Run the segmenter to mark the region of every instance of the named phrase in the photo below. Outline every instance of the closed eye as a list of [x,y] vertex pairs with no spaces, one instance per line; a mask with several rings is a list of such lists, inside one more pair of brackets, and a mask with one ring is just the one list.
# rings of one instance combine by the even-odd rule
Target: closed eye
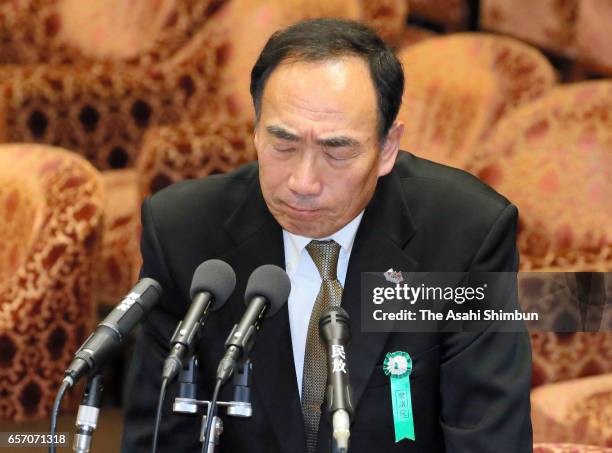
[[337,161],[341,161],[350,159],[353,156],[338,156],[328,153],[325,154],[331,159]]
[[287,147],[289,148],[281,147],[276,147],[275,145],[274,149],[279,152],[283,153],[287,153],[295,151],[297,149],[294,147]]
[[325,150],[325,154],[331,159],[335,161],[343,161],[348,160],[354,157],[358,154],[358,151],[352,148],[338,148],[334,149],[329,149]]

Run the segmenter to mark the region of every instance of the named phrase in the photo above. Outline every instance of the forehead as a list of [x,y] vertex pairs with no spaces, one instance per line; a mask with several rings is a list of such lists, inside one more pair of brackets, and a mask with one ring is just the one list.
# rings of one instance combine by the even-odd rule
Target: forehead
[[262,119],[290,121],[315,122],[323,125],[327,123],[336,123],[336,126],[361,127],[375,125],[377,118],[377,106],[375,90],[367,63],[364,59],[354,56],[346,56],[328,60],[311,62],[306,61],[284,61],[271,74],[265,86],[262,98]]

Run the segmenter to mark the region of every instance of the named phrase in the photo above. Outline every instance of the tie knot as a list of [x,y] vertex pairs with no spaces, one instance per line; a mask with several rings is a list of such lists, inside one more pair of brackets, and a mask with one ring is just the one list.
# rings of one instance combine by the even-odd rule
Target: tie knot
[[307,250],[319,272],[322,279],[324,280],[337,280],[337,265],[340,249],[340,245],[336,242],[332,240],[322,241],[312,240],[306,247]]

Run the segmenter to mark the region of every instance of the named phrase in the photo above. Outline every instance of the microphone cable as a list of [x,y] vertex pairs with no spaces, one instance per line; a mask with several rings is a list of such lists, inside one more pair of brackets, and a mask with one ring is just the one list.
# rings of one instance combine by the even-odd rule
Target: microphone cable
[[72,385],[69,379],[65,378],[62,382],[59,389],[57,394],[52,408],[51,419],[51,424],[50,428],[51,440],[49,447],[49,453],[56,453],[55,436],[57,429],[57,419],[62,400],[66,392]]
[[216,413],[217,407],[217,402],[218,396],[221,386],[223,383],[222,379],[217,379],[209,408],[207,419],[207,424],[206,428],[205,437],[202,449],[202,453],[207,453],[207,447],[210,440],[211,429],[212,425],[212,421]]
[[169,380],[165,377],[162,381],[160,391],[156,413],[155,423],[152,444],[152,453],[156,453],[157,449],[158,435],[161,421],[162,409],[163,403],[165,398],[166,388]]

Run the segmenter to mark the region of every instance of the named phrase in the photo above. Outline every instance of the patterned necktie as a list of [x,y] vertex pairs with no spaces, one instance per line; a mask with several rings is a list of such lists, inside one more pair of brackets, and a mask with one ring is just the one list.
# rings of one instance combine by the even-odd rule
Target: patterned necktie
[[337,278],[337,263],[340,249],[340,245],[333,240],[323,241],[312,240],[306,247],[319,272],[322,279],[322,283],[311,314],[308,327],[302,385],[302,406],[306,438],[307,452],[312,453],[316,452],[319,422],[327,381],[327,356],[325,347],[319,333],[319,319],[324,310],[330,306],[340,306],[343,288]]

